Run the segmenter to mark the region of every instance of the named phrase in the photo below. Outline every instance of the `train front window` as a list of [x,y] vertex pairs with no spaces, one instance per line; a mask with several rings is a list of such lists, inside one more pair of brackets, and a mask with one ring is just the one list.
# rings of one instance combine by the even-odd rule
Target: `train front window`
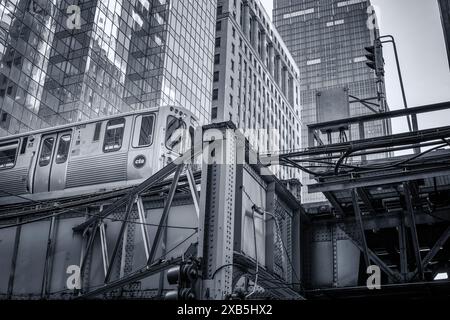
[[55,139],[54,137],[49,137],[44,140],[42,144],[41,151],[39,159],[39,166],[42,167],[46,166],[50,163],[53,150],[53,147]]
[[14,167],[16,160],[17,155],[18,143],[19,142],[15,141],[13,142],[12,142],[0,144],[0,170],[3,169],[8,169]]
[[58,164],[65,163],[67,160],[69,152],[71,139],[71,135],[67,134],[60,137],[55,162]]
[[155,117],[153,113],[148,115],[141,115],[136,117],[134,134],[133,141],[133,147],[146,147],[151,145],[153,140],[154,123]]
[[186,123],[182,120],[173,116],[168,116],[167,120],[166,131],[165,143],[167,148],[176,152],[180,153],[182,150],[183,137],[185,136]]
[[120,150],[122,145],[125,125],[125,118],[121,118],[108,121],[105,134],[103,150],[105,152],[111,152]]

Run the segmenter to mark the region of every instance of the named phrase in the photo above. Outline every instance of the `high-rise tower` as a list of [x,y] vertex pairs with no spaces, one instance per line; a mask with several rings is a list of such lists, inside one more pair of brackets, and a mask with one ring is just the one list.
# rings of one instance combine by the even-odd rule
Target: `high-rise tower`
[[[218,0],[217,5],[217,16],[215,46],[215,63],[214,68],[211,121],[215,122],[233,121],[237,127],[252,134],[247,135],[253,148],[261,153],[272,151],[298,149],[300,145],[300,94],[299,71],[293,58],[259,0]],[[297,169],[276,166],[271,168],[280,178],[286,179],[294,178],[300,174]]]
[[173,104],[188,108],[203,122],[210,119],[216,1],[204,0],[189,2],[177,0],[81,0],[69,3],[61,0],[9,0],[0,2],[0,136],[137,109]]
[[442,27],[443,25],[444,38],[447,50],[447,51],[449,63],[450,66],[450,0],[438,0],[441,15]]
[[[347,88],[352,101],[350,105],[350,116],[374,112],[370,108],[356,101],[356,99],[368,99],[371,107],[377,104],[376,111],[381,111],[385,109],[385,94],[384,84],[366,64],[365,47],[371,46],[378,35],[375,13],[368,0],[274,0],[274,22],[283,39],[293,56],[300,70],[302,116],[302,146],[308,148],[307,125],[318,122],[316,106],[317,93],[321,91],[334,88]],[[381,136],[390,131],[389,126],[379,122],[373,122],[365,127],[365,138]],[[302,195],[303,201],[312,202],[325,200],[322,196],[314,194],[307,194],[306,187]],[[351,129],[350,139],[358,139],[359,134],[357,130]],[[304,175],[303,185],[311,184],[308,175]]]

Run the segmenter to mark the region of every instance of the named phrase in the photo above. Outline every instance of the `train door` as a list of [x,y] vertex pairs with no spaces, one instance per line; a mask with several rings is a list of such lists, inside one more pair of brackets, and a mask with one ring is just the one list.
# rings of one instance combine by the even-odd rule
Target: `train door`
[[35,193],[52,191],[64,189],[68,156],[69,154],[71,139],[71,131],[66,131],[62,132],[45,135],[42,138],[36,165],[34,177],[33,192]]
[[134,126],[132,133],[131,147],[128,153],[129,162],[128,171],[128,180],[132,180],[144,178],[151,176],[156,171],[153,165],[155,158],[157,155],[155,151],[156,148],[153,144],[154,140],[156,117],[155,113],[149,113],[147,114],[139,115],[135,117]]

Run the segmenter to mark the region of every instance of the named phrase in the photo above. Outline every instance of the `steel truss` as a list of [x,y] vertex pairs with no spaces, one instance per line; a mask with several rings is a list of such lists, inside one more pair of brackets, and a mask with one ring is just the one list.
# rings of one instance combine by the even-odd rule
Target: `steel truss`
[[[448,150],[450,134],[450,126],[379,137],[326,145],[317,136],[317,130],[331,126],[344,125],[348,127],[355,125],[364,128],[364,124],[368,122],[429,112],[450,109],[450,102],[366,115],[346,119],[308,125],[310,148],[303,150],[279,155],[280,163],[298,168],[315,179],[318,183],[308,186],[308,191],[312,193],[319,192],[323,193],[328,201],[328,211],[323,211],[324,204],[310,205],[308,210],[312,223],[312,227],[326,224],[339,228],[360,252],[366,266],[373,264],[378,265],[390,284],[401,283],[406,284],[419,281],[431,281],[436,273],[443,271],[450,271],[448,261],[450,254],[447,241],[450,236],[450,212],[449,208],[450,188],[450,150]],[[413,150],[415,155],[373,160],[366,160],[366,155],[377,154],[387,154],[402,150]],[[390,230],[395,230],[397,239],[393,243],[386,245],[383,239]],[[433,147],[427,150],[417,153],[418,147]],[[321,164],[320,168],[310,168],[310,164]],[[387,251],[381,255],[379,249],[384,246]],[[377,233],[384,233],[377,237]]]
[[[248,159],[257,159],[256,153],[250,150],[248,143],[243,136],[227,129],[236,129],[229,123],[206,126],[203,130],[212,129],[223,133],[224,137],[204,141],[200,151],[189,151],[136,186],[108,192],[62,199],[39,201],[23,197],[20,204],[0,208],[0,220],[32,223],[37,215],[39,220],[52,218],[47,251],[46,268],[51,268],[52,251],[56,241],[54,224],[58,216],[70,214],[77,218],[86,217],[85,221],[74,226],[72,230],[82,238],[80,261],[80,288],[74,290],[77,300],[103,296],[107,298],[125,296],[139,280],[160,273],[160,283],[156,297],[164,297],[164,271],[189,259],[196,259],[201,267],[201,283],[197,299],[222,299],[232,297],[234,290],[236,272],[240,271],[259,276],[258,287],[270,289],[272,297],[282,299],[301,299],[298,291],[300,287],[300,219],[307,221],[306,215],[300,204],[284,185],[273,176],[262,176],[261,171],[266,168],[258,161],[250,164]],[[244,254],[244,249],[233,240],[244,238],[242,203],[244,169],[262,184],[268,184],[266,209],[276,212],[277,204],[281,203],[293,210],[289,215],[290,225],[285,227],[292,240],[287,251],[283,239],[276,249],[274,239],[281,236],[281,230],[277,222],[270,219],[265,221],[269,230],[264,240],[266,261],[264,266]],[[181,243],[191,239],[192,246],[182,255],[168,258],[170,251],[165,248],[169,212],[173,206],[175,198],[181,194],[190,196],[195,214],[198,218],[198,228]],[[126,259],[130,236],[133,232],[131,227],[139,228],[146,263],[141,267],[131,271]],[[151,225],[157,228],[154,237],[150,237],[146,228],[147,222],[143,199],[153,199],[164,196],[162,213],[157,224]],[[89,288],[92,255],[100,256],[102,285]],[[273,250],[279,250],[283,258],[291,264],[286,267],[286,278],[279,275],[275,270],[276,258]],[[201,154],[211,154],[211,162],[203,163],[201,172],[193,172],[194,159]],[[115,221],[118,232],[107,231],[105,220]],[[238,156],[245,160],[245,164],[237,164]],[[19,223],[16,236],[21,236]],[[201,182],[201,194],[196,190]],[[158,249],[162,253],[161,257],[156,257]],[[43,293],[49,297],[49,289]],[[114,232],[114,239],[109,239]]]
[[[81,283],[83,283],[85,265],[88,255],[92,253],[93,243],[98,230],[100,234],[102,258],[105,274],[103,286],[92,291],[82,293],[78,298],[87,298],[97,296],[157,273],[167,269],[180,262],[187,257],[179,257],[174,259],[166,260],[164,256],[167,252],[163,252],[163,258],[155,261],[156,250],[162,238],[170,209],[179,184],[181,173],[185,170],[188,183],[194,205],[198,209],[198,195],[196,189],[196,184],[192,170],[192,166],[186,163],[191,161],[193,157],[190,150],[174,162],[168,165],[118,199],[106,208],[102,208],[97,216],[89,217],[87,221],[73,228],[74,232],[82,232],[87,238],[81,262]],[[136,208],[140,223],[143,243],[147,261],[146,265],[129,275],[125,275],[123,261],[121,262],[119,279],[111,280],[112,270],[120,249],[122,251],[122,260],[127,243],[123,236],[127,231],[130,214],[134,207]],[[164,208],[153,242],[149,244],[149,236],[145,226],[146,222],[143,201],[141,196],[159,182],[172,175],[169,190],[164,203]],[[114,214],[120,213],[125,207],[119,233],[115,242],[111,257],[109,257],[103,220]]]

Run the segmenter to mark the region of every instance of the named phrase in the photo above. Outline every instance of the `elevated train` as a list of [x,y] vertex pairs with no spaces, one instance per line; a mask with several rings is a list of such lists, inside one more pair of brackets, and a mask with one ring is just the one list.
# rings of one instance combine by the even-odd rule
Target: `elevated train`
[[195,128],[199,123],[192,113],[182,108],[173,106],[165,106],[158,108],[148,109],[96,119],[0,138],[0,204],[17,203],[30,199],[39,200],[106,191],[137,184],[150,176],[191,147]]

